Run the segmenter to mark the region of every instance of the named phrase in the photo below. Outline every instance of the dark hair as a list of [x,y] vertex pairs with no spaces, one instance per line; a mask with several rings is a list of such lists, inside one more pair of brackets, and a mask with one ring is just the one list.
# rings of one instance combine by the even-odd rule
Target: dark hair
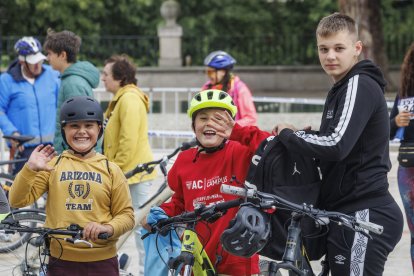
[[112,76],[114,80],[116,80],[120,81],[120,85],[121,87],[125,86],[129,84],[134,84],[136,85],[138,81],[136,77],[137,70],[136,67],[132,61],[126,54],[121,54],[123,55],[114,55],[109,58],[110,59],[105,60],[105,65],[111,63],[113,63],[112,68]]
[[401,67],[401,88],[399,94],[400,98],[414,97],[414,43],[412,43],[407,51],[402,64]]
[[61,54],[65,50],[67,57],[67,63],[75,63],[77,60],[77,54],[79,53],[81,44],[81,38],[74,33],[70,31],[66,30],[59,32],[55,32],[49,28],[44,46],[43,46],[46,51],[49,50],[57,54]]
[[337,12],[332,14],[321,19],[316,30],[316,35],[322,37],[327,37],[340,31],[348,30],[350,34],[355,34],[358,39],[358,33],[354,19],[347,15],[338,13]]

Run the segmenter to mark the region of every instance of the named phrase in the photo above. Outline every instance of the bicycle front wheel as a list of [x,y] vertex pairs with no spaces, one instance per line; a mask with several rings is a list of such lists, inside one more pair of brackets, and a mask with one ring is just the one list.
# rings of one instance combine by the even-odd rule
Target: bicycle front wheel
[[[31,242],[29,242],[32,235],[31,233],[23,233],[7,234],[4,230],[0,230],[0,253],[2,253],[2,257],[0,259],[0,275],[38,275],[40,267],[39,252],[39,248],[34,246]],[[47,215],[43,212],[38,210],[26,210],[13,211],[6,219],[12,216],[20,225],[24,225],[28,227],[43,227]],[[26,273],[36,273],[34,274],[24,274]]]
[[[24,209],[20,210],[13,211],[5,218],[13,217],[14,221],[15,221],[22,225],[29,227],[38,227],[43,226],[46,219],[46,215],[44,212],[37,210]],[[30,238],[32,234],[30,233],[17,233],[11,234],[7,233],[6,234],[4,230],[0,230],[0,234],[2,234],[0,237],[0,253],[7,253],[12,251],[20,247],[26,243]]]

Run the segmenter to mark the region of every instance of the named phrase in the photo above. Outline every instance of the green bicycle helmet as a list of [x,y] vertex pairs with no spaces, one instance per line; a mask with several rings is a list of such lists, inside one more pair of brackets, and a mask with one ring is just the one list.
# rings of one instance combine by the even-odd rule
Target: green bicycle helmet
[[234,103],[233,100],[229,94],[223,91],[219,90],[209,89],[210,90],[205,90],[198,93],[194,96],[190,104],[190,106],[187,112],[190,118],[194,119],[196,112],[202,109],[209,108],[222,108],[229,111],[232,117],[234,118],[237,112],[237,108]]

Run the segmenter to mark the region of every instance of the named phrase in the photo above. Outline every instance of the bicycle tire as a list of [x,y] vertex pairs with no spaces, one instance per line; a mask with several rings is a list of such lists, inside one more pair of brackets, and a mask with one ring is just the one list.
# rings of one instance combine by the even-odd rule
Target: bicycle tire
[[[7,173],[0,173],[0,185],[4,190],[7,197],[8,197],[9,190],[13,183],[15,178],[15,176]],[[39,205],[36,202],[31,205],[24,208],[12,208],[11,206],[11,210],[30,209],[39,209]]]
[[[12,275],[16,276],[21,275],[39,275],[41,267],[39,248],[33,245],[30,241],[35,238],[31,236],[37,234],[30,234],[24,237],[25,242],[23,247],[20,245],[12,251],[4,251],[1,256],[0,261],[0,275]],[[12,214],[15,220],[18,220],[21,225],[26,225],[30,227],[43,227],[46,216],[44,212],[37,210],[19,210]]]
[[[16,211],[12,211],[6,218],[13,216],[15,221],[19,222],[22,225],[26,225],[29,227],[35,227],[39,226],[39,224],[43,225],[46,218],[46,214],[39,210],[21,209]],[[3,230],[3,235],[4,235],[0,241],[0,253],[8,253],[13,251],[17,249],[26,243],[31,237],[33,233],[25,233],[5,234]]]

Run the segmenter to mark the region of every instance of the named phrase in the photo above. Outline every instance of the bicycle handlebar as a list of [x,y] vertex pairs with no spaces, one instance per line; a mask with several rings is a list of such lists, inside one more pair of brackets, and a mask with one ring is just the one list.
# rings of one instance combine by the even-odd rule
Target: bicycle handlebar
[[[25,232],[28,233],[36,233],[42,235],[60,235],[71,236],[72,238],[79,239],[83,236],[83,228],[76,224],[72,224],[66,229],[55,229],[43,227],[29,227],[20,225],[18,222],[11,219],[6,219],[2,221],[1,220],[0,229],[5,231],[5,233]],[[99,239],[105,240],[109,238],[109,234],[107,232],[98,234]]]
[[275,195],[257,191],[253,189],[247,189],[224,184],[220,186],[222,193],[235,195],[252,199],[259,199],[259,208],[266,209],[270,208],[273,206],[287,208],[298,213],[302,213],[314,218],[322,221],[326,218],[334,219],[333,218],[339,219],[341,223],[355,231],[361,232],[364,229],[379,235],[383,233],[383,226],[370,222],[360,220],[354,217],[339,212],[335,212],[317,209],[310,205],[303,203],[302,205],[294,203]]
[[194,139],[188,142],[184,142],[170,154],[158,160],[145,163],[137,165],[134,169],[126,173],[125,174],[125,178],[129,178],[138,173],[140,173],[146,171],[150,173],[154,170],[155,166],[156,165],[160,164],[161,169],[164,175],[166,175],[167,174],[166,169],[167,162],[180,151],[183,151],[188,149],[197,145],[197,141],[198,140]]
[[196,220],[205,220],[207,221],[212,218],[218,216],[222,216],[224,212],[225,212],[229,209],[240,206],[244,201],[243,199],[239,198],[239,199],[217,203],[210,206],[201,205],[192,212],[186,212],[179,215],[162,220],[159,221],[152,226],[152,229],[159,232],[162,232],[162,228],[169,225],[177,223],[185,223],[190,222]]

